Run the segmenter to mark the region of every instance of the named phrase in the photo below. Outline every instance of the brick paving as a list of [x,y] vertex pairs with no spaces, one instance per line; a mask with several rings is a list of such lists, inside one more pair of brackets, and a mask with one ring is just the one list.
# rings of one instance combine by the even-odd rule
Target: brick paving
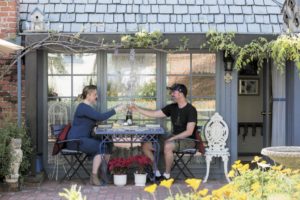
[[[145,192],[143,187],[134,186],[134,184],[130,183],[125,186],[119,187],[112,185],[96,187],[89,184],[83,185],[82,182],[74,180],[68,182],[64,182],[59,185],[59,182],[46,180],[38,186],[24,186],[21,191],[17,192],[8,192],[0,193],[0,200],[43,200],[47,199],[52,200],[60,200],[58,193],[63,191],[63,188],[67,188],[69,189],[72,184],[76,184],[81,186],[82,194],[86,196],[88,200],[100,199],[103,200],[124,200],[122,199],[131,200],[143,200],[154,199],[151,195]],[[218,188],[225,184],[226,184],[225,180],[211,180],[206,183],[202,183],[200,188],[208,188],[209,190]],[[177,180],[173,185],[171,189],[173,194],[180,192],[178,191],[186,192],[190,190],[186,185],[183,180]],[[158,187],[156,194],[156,200],[164,199],[168,196],[169,192],[166,188]]]

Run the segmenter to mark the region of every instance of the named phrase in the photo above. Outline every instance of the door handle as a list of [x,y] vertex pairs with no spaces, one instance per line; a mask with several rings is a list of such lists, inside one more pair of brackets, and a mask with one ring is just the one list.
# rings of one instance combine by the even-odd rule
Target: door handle
[[272,112],[267,112],[263,111],[262,110],[261,115],[272,115]]

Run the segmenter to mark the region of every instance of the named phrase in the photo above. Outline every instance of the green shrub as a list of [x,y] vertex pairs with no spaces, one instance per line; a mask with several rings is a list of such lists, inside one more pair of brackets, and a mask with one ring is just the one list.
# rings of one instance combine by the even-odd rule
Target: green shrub
[[8,176],[8,171],[11,157],[9,151],[9,144],[11,139],[14,138],[21,138],[22,142],[22,146],[21,148],[23,152],[23,156],[19,171],[21,175],[25,175],[28,171],[30,164],[30,159],[32,151],[31,142],[27,132],[27,129],[23,126],[19,128],[17,124],[11,121],[7,120],[6,120],[1,124],[0,131],[0,179],[3,179],[7,174]]

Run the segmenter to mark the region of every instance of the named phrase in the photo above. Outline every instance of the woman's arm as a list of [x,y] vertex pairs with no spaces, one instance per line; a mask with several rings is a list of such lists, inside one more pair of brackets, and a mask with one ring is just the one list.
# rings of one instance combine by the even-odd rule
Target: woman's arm
[[109,111],[102,113],[98,112],[90,106],[89,105],[85,105],[81,107],[78,114],[80,115],[78,116],[84,116],[88,118],[92,119],[96,121],[104,121],[108,119],[115,114],[116,114],[115,110],[113,109]]

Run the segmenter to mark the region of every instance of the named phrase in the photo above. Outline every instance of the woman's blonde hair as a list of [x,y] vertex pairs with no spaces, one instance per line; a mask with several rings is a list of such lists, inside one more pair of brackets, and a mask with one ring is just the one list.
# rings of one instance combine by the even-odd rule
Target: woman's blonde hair
[[89,86],[85,86],[83,89],[81,96],[82,99],[86,99],[87,95],[91,92],[95,90],[97,90],[97,86],[93,85],[87,85]]

